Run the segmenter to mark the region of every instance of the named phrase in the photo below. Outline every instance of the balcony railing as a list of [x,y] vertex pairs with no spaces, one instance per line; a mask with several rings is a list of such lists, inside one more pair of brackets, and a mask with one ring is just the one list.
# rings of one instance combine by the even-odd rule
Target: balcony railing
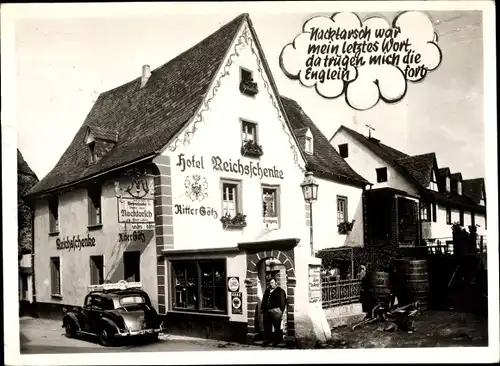
[[361,280],[357,279],[341,280],[330,279],[326,276],[322,278],[322,307],[325,309],[359,302],[360,298]]
[[[453,237],[447,237],[445,238],[441,238],[425,239],[426,246],[429,254],[435,254],[454,255]],[[476,245],[477,253],[487,253],[487,241],[485,236],[478,235],[476,241]]]

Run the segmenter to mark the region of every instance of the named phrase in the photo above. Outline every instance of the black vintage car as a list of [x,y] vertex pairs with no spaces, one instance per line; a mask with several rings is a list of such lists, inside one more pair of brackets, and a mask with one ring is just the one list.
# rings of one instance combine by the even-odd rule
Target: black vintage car
[[86,295],[84,305],[80,307],[75,307],[70,311],[64,311],[63,324],[67,337],[74,337],[80,335],[87,335],[98,336],[100,343],[104,346],[113,346],[120,338],[137,337],[145,337],[152,341],[156,340],[159,334],[163,332],[163,324],[157,312],[151,305],[150,299],[146,292],[139,288],[121,283],[117,286],[111,286],[101,285],[100,289],[97,285]]

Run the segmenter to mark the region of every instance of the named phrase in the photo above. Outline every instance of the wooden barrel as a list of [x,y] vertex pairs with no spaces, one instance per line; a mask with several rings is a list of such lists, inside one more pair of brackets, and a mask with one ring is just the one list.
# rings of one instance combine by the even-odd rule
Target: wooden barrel
[[390,303],[391,292],[390,277],[389,273],[385,272],[372,272],[369,274],[370,284],[370,291],[375,302],[385,302]]
[[406,265],[406,283],[408,291],[409,296],[411,301],[418,301],[422,310],[427,310],[429,288],[429,284],[428,265],[426,260],[409,260]]
[[395,293],[398,305],[401,306],[408,304],[411,300],[409,296],[407,281],[407,267],[408,259],[394,259],[393,262],[394,272],[392,275],[392,281],[391,281],[394,293]]

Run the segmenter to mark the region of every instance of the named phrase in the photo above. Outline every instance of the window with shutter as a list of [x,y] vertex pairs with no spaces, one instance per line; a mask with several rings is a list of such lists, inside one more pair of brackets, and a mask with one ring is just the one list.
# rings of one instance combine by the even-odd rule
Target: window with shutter
[[51,294],[54,295],[61,295],[61,283],[60,262],[60,258],[58,257],[51,257],[50,259],[51,273]]
[[104,261],[103,256],[91,256],[90,259],[90,285],[96,285],[103,284],[104,282]]

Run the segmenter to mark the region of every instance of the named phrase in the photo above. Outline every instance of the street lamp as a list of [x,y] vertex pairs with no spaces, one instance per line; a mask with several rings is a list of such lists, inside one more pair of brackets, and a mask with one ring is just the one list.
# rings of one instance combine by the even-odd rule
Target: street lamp
[[313,177],[313,172],[306,172],[304,181],[301,185],[304,197],[305,202],[309,204],[310,212],[309,211],[310,217],[310,241],[311,255],[314,256],[313,241],[313,226],[312,207],[312,203],[317,200],[318,189],[318,185],[315,181]]

